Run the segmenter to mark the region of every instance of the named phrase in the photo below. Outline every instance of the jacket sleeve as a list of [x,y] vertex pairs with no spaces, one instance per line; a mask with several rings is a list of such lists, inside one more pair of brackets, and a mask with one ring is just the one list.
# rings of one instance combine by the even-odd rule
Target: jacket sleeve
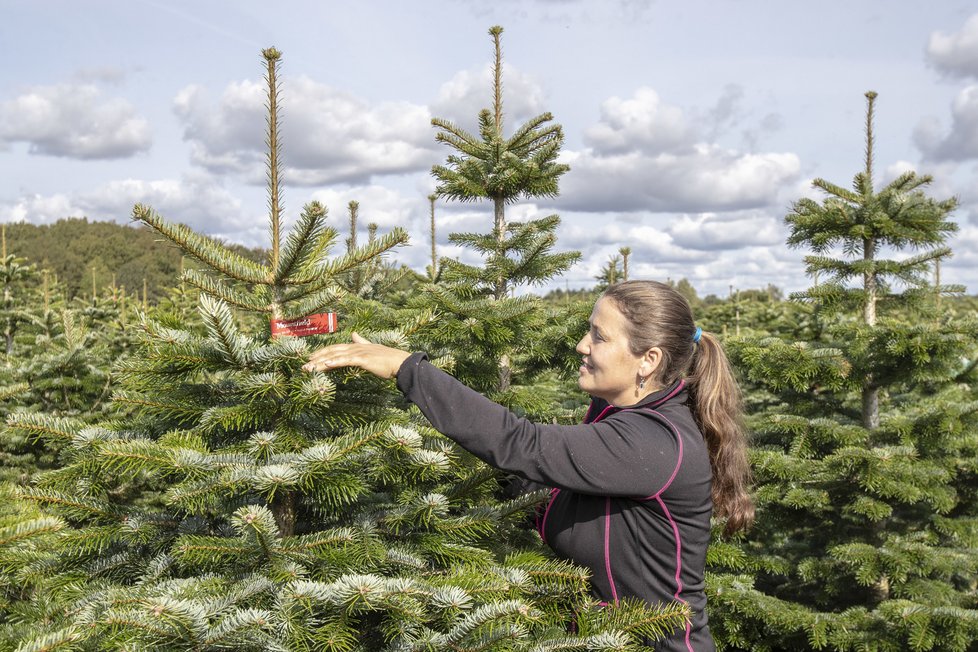
[[435,428],[487,463],[531,481],[586,494],[637,497],[651,496],[661,490],[675,474],[680,461],[680,446],[676,433],[645,411],[620,411],[597,423],[567,426],[534,423],[491,401],[430,364],[423,353],[415,353],[404,362],[397,374],[397,387],[417,406]]

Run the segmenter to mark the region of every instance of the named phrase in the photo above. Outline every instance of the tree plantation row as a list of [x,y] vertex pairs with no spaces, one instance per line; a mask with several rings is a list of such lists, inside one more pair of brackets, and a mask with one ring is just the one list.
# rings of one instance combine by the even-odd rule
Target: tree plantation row
[[[558,278],[579,256],[557,248],[558,216],[522,222],[507,221],[505,208],[518,200],[559,194],[561,131],[548,113],[507,130],[502,110],[500,28],[494,28],[494,105],[480,113],[476,135],[436,118],[437,137],[451,152],[432,172],[445,201],[484,200],[494,215],[483,233],[452,234],[450,240],[483,256],[478,267],[434,256],[425,277],[384,261],[407,237],[398,229],[344,242],[320,203],[309,202],[287,230],[279,207],[278,68],[281,52],[263,50],[268,85],[269,247],[261,256],[210,239],[141,204],[132,217],[189,261],[154,302],[104,280],[91,293],[68,291],[63,275],[43,274],[22,258],[4,251],[3,490],[0,512],[0,648],[19,650],[635,650],[683,626],[690,612],[685,604],[650,605],[627,599],[601,608],[591,599],[586,571],[553,555],[528,524],[547,492],[511,496],[507,478],[438,434],[390,383],[356,371],[304,372],[301,367],[315,348],[361,333],[377,342],[428,353],[432,362],[501,404],[538,422],[576,423],[588,403],[574,382],[581,357],[574,350],[599,291],[627,274],[627,245],[593,289],[540,296],[512,291]],[[848,188],[817,179],[823,200],[800,199],[786,216],[790,245],[805,249],[809,274],[820,281],[787,301],[768,289],[701,301],[686,282],[676,283],[692,302],[699,327],[721,336],[744,390],[757,515],[753,529],[730,539],[718,520],[708,554],[707,592],[710,626],[719,649],[769,651],[838,650],[978,650],[978,304],[955,287],[935,285],[933,269],[946,256],[954,201],[928,197],[929,178],[909,172],[884,187],[873,185],[873,93],[867,93],[867,160]],[[337,333],[273,338],[269,323],[329,312],[341,316]]]

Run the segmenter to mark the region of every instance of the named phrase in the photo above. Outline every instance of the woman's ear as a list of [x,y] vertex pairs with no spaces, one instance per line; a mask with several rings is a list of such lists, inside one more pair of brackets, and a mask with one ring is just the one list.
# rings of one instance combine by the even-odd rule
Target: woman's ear
[[639,374],[644,377],[654,376],[662,360],[662,350],[658,347],[652,347],[642,357],[639,369]]

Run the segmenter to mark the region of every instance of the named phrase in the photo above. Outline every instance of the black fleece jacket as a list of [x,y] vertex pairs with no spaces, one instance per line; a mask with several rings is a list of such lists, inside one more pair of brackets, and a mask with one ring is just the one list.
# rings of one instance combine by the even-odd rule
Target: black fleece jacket
[[634,406],[619,408],[594,399],[582,425],[566,426],[534,423],[489,400],[429,363],[423,353],[415,353],[404,362],[397,375],[397,387],[418,407],[434,427],[489,464],[530,481],[553,487],[550,500],[537,521],[542,538],[558,555],[591,569],[593,593],[601,600],[612,604],[622,597],[637,597],[655,605],[677,600],[690,604],[693,622],[655,645],[657,651],[712,652],[716,649],[709,631],[705,608],[704,571],[712,511],[710,462],[706,444],[688,408],[684,380],[649,396]]

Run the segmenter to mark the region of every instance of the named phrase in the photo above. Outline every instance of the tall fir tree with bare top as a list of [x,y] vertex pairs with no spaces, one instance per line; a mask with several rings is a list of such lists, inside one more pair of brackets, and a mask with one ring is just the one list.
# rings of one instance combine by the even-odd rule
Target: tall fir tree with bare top
[[[525,287],[543,284],[566,271],[579,257],[578,252],[553,252],[560,218],[556,215],[519,222],[507,220],[506,207],[522,199],[553,198],[559,194],[559,179],[570,167],[557,161],[564,138],[562,129],[548,112],[535,116],[506,136],[503,94],[502,28],[496,25],[488,30],[493,43],[492,106],[479,112],[477,135],[447,120],[436,118],[431,121],[438,130],[435,138],[453,150],[444,164],[434,166],[432,172],[437,182],[436,195],[449,200],[464,202],[489,201],[492,207],[492,230],[487,233],[452,233],[448,240],[475,252],[484,259],[481,265],[469,265],[451,257],[440,260],[441,283],[431,288],[431,301],[446,318],[433,343],[468,352],[458,358],[456,373],[467,382],[493,394],[496,399],[513,406],[520,403],[513,376],[520,373],[520,357],[533,353],[528,334],[544,327],[546,319],[540,303],[530,295],[514,296],[515,292]],[[524,391],[522,400],[531,398]]]
[[790,245],[810,248],[806,269],[820,282],[793,298],[812,307],[811,340],[794,342],[772,337],[746,337],[728,347],[752,389],[753,465],[757,483],[757,523],[736,554],[724,547],[728,574],[714,574],[714,633],[724,650],[769,650],[974,651],[978,632],[978,395],[962,360],[974,359],[977,322],[933,311],[935,293],[961,293],[959,286],[933,287],[930,272],[935,262],[952,254],[944,242],[957,226],[948,219],[956,200],[934,200],[924,193],[932,178],[908,171],[880,188],[875,185],[873,116],[877,94],[867,93],[865,165],[848,189],[819,178],[812,183],[826,198],[797,200],[787,218]]

